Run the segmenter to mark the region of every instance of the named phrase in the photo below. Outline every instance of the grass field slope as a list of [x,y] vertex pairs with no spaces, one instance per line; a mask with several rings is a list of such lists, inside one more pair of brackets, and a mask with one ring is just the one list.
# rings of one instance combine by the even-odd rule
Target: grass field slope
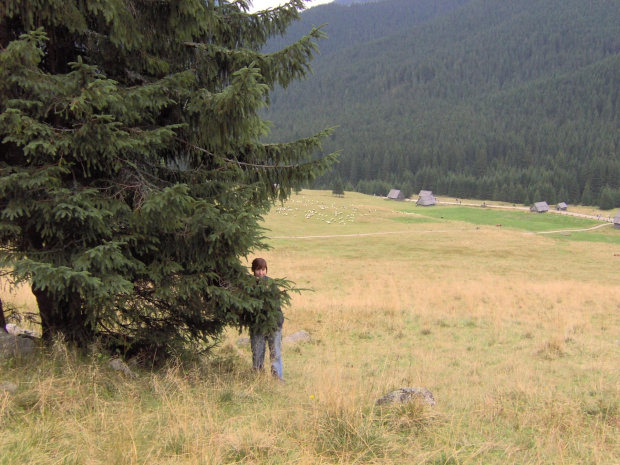
[[[263,256],[269,262],[269,275],[293,280],[300,289],[285,312],[284,337],[303,329],[313,337],[310,342],[284,344],[285,385],[252,373],[250,347],[238,343],[243,334],[230,330],[210,357],[197,365],[172,364],[157,372],[139,371],[137,378],[124,377],[108,367],[109,355],[94,351],[90,357],[78,356],[59,343],[45,356],[0,362],[0,464],[545,464],[620,464],[620,230],[600,220],[518,210],[445,205],[426,207],[348,192],[337,198],[328,192],[304,190],[283,204],[277,204],[263,220],[271,249],[248,257]],[[434,408],[417,403],[379,408],[374,401],[391,390],[407,386],[429,388],[438,402]],[[1,387],[7,383],[18,385],[10,394]],[[13,297],[12,305],[20,306],[20,297]]]

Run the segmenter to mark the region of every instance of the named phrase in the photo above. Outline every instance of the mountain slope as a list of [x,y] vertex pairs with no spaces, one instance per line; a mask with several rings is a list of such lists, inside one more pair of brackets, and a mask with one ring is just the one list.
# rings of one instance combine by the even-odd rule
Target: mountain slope
[[341,163],[322,183],[327,186],[339,175],[351,188],[374,193],[395,186],[411,193],[423,188],[450,195],[466,197],[484,196],[520,203],[538,200],[597,203],[620,205],[620,97],[618,91],[620,72],[620,10],[611,1],[543,0],[407,0],[386,0],[352,6],[326,5],[308,10],[291,34],[298,36],[312,25],[327,23],[324,29],[331,38],[320,45],[323,54],[313,63],[314,75],[305,82],[296,84],[286,91],[276,91],[267,117],[275,123],[273,139],[301,136],[326,126],[340,125],[337,135],[324,146],[326,150],[342,149]]

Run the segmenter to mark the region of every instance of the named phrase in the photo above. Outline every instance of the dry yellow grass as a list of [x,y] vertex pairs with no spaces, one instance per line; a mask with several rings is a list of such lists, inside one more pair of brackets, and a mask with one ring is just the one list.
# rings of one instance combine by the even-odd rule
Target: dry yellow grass
[[[477,464],[620,463],[620,310],[618,245],[594,242],[567,242],[520,231],[426,218],[415,209],[415,221],[399,222],[398,204],[349,192],[341,199],[324,192],[305,191],[264,218],[272,250],[255,253],[268,259],[270,276],[291,278],[301,288],[313,289],[293,296],[292,305],[285,310],[284,336],[303,329],[312,334],[312,343],[284,346],[285,386],[251,373],[249,347],[237,345],[238,333],[229,330],[215,356],[194,370],[173,365],[159,373],[141,373],[138,380],[125,379],[108,369],[103,355],[84,360],[59,347],[42,359],[0,364],[0,380],[20,384],[16,395],[0,395],[0,463],[163,464]],[[373,402],[391,389],[406,386],[424,386],[434,393],[438,405],[432,409],[417,405],[380,409]]]
[[15,288],[11,288],[6,281],[0,281],[0,298],[2,298],[3,302],[7,303],[16,307],[32,310],[36,310],[36,300],[29,287],[25,284],[19,286]]

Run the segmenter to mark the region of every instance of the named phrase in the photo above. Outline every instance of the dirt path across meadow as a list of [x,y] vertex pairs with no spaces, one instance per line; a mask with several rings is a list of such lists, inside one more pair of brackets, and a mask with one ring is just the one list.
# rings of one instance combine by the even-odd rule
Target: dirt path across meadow
[[533,234],[551,234],[555,233],[574,232],[580,232],[589,231],[597,229],[608,226],[610,226],[610,223],[604,223],[606,224],[597,225],[593,227],[589,228],[581,229],[573,229],[550,231],[544,231],[532,233]]

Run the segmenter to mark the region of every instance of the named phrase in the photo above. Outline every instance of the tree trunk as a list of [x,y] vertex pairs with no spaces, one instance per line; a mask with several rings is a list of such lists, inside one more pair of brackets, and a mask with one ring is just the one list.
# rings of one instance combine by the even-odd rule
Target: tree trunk
[[2,304],[2,300],[0,298],[0,329],[5,331],[6,333],[6,322]]
[[57,299],[49,292],[33,288],[32,291],[36,298],[39,309],[42,331],[42,339],[47,342],[51,342],[61,334],[66,342],[74,343],[80,347],[85,347],[94,340],[95,332],[89,321],[88,315],[84,311],[81,304],[81,300],[78,295],[74,293],[63,299]]

